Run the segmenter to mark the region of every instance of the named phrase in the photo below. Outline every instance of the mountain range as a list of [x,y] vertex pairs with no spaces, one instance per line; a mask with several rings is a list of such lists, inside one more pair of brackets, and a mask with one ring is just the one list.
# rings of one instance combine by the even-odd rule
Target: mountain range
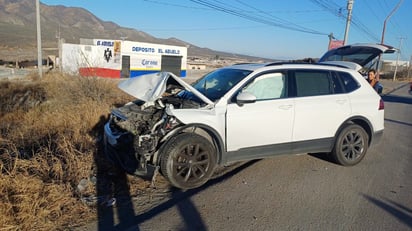
[[[112,22],[102,20],[83,8],[61,6],[63,5],[52,6],[41,4],[40,9],[41,33],[43,52],[43,56],[52,54],[57,56],[58,38],[62,38],[69,43],[79,43],[80,38],[118,39],[127,37],[127,40],[133,41],[164,44],[182,46],[188,47],[188,57],[195,56],[214,58],[214,57],[229,58],[239,58],[253,61],[265,59],[243,55],[217,51],[207,48],[202,48],[197,46],[175,38],[164,39],[155,37],[147,33],[131,28],[122,27]],[[6,60],[11,61],[29,59],[36,59],[37,55],[36,22],[36,1],[32,0],[0,0],[0,60]]]

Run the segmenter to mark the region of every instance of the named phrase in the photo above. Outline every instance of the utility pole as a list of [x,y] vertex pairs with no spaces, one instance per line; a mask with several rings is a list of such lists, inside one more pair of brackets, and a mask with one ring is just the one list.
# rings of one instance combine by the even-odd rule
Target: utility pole
[[331,49],[331,43],[333,39],[335,39],[335,37],[333,35],[333,33],[331,33],[328,35],[329,39],[328,50]]
[[37,31],[37,40],[38,60],[37,64],[38,68],[39,77],[42,78],[42,51],[41,36],[40,17],[40,5],[39,0],[36,0],[36,13]]
[[384,39],[386,27],[387,20],[389,20],[389,19],[395,12],[399,7],[403,1],[404,0],[400,0],[393,10],[390,13],[386,18],[384,21],[383,32],[382,30],[381,44],[384,44]]
[[398,38],[400,39],[400,42],[399,47],[397,53],[397,57],[395,69],[393,79],[394,82],[396,79],[396,77],[398,66],[400,56],[402,43],[403,39],[406,39],[403,37]]
[[[64,41],[65,40],[61,37],[61,33],[60,22],[59,24],[59,28],[58,33],[56,33],[57,42],[58,50],[58,58],[59,59],[54,60],[56,61],[55,65],[56,66],[58,62],[58,64],[59,70],[59,72],[62,72],[62,44]],[[58,61],[57,63],[57,60],[59,60]]]
[[352,13],[353,6],[354,0],[348,0],[347,7],[348,12],[346,25],[344,38],[343,45],[346,45],[348,37],[349,29],[351,21]]
[[[399,7],[400,5],[403,1],[404,0],[400,0],[393,10],[390,13],[386,18],[384,21],[383,29],[382,34],[381,40],[381,44],[384,44],[384,40],[386,28],[386,24],[389,19],[395,12]],[[380,66],[381,58],[382,54],[380,54],[378,58],[377,66],[378,74],[378,80],[379,78]]]
[[410,71],[412,66],[412,56],[411,54],[408,66],[407,78],[409,82],[410,75]]

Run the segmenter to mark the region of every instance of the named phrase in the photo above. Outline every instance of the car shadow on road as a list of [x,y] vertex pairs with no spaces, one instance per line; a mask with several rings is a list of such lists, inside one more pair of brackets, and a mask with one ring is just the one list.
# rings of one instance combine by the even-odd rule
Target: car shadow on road
[[104,155],[103,136],[103,127],[107,120],[106,116],[101,116],[99,120],[89,133],[96,138],[96,143],[97,149],[94,154],[94,163],[96,179],[95,188],[96,186],[96,197],[92,204],[96,206],[97,216],[97,230],[115,230],[116,223],[120,224],[123,226],[128,226],[129,220],[126,218],[133,216],[135,214],[126,173],[125,172],[113,167],[111,163],[107,161]]
[[412,98],[410,97],[401,96],[391,95],[384,95],[380,97],[384,100],[382,101],[386,102],[401,103],[408,104],[412,104]]
[[[154,204],[149,210],[141,214],[136,215],[138,209],[134,203],[130,192],[130,188],[126,173],[114,167],[106,158],[104,154],[103,137],[102,129],[108,118],[102,115],[99,121],[90,132],[93,137],[97,137],[96,142],[97,149],[95,152],[94,157],[96,180],[96,199],[95,203],[97,215],[97,230],[101,231],[110,230],[140,230],[138,225],[175,206],[179,212],[184,226],[183,230],[208,230],[202,219],[199,210],[190,198],[194,195],[210,187],[231,177],[260,160],[232,164],[230,168],[222,167],[216,171],[216,174],[204,185],[198,188],[184,191],[174,188],[169,190],[170,194],[158,204]],[[145,180],[152,179],[150,177],[143,179]]]
[[330,154],[331,153],[308,153],[308,155],[321,160],[329,163],[332,164],[336,165],[335,161],[333,159]]
[[[169,190],[170,194],[165,196],[165,200],[153,205],[148,211],[141,214],[136,215],[138,209],[134,203],[130,191],[130,186],[127,177],[127,173],[117,168],[113,167],[113,164],[107,160],[104,153],[103,134],[103,127],[107,120],[106,116],[101,116],[99,120],[95,125],[90,132],[91,137],[96,137],[96,144],[97,148],[94,154],[94,163],[96,179],[95,185],[96,189],[96,196],[93,201],[89,201],[82,198],[85,202],[89,202],[96,207],[97,217],[97,230],[101,231],[108,230],[139,230],[138,225],[150,219],[176,205],[184,224],[184,230],[207,230],[199,211],[195,204],[191,201],[190,197],[210,187],[231,177],[241,171],[257,162],[258,160],[233,164],[228,167],[220,167],[208,182],[199,188],[184,191],[174,188]],[[153,179],[149,177],[143,180]]]
[[405,206],[391,200],[387,199],[385,201],[363,194],[362,195],[362,196],[375,205],[386,211],[386,212],[390,214],[403,223],[412,229],[412,209],[410,208],[405,207]]
[[412,127],[412,124],[410,123],[405,122],[391,119],[385,118],[385,121],[393,123],[395,123],[403,125]]
[[[184,228],[181,230],[195,230],[200,231],[207,230],[207,226],[202,219],[199,210],[190,198],[200,192],[210,187],[226,180],[254,164],[259,160],[247,162],[224,174],[210,180],[201,187],[184,191],[174,188],[170,189],[172,190],[170,198],[166,201],[155,206],[149,210],[141,214],[126,217],[127,222],[112,226],[112,230],[140,230],[138,225],[155,217],[161,213],[175,206],[176,206],[184,223]],[[98,229],[101,230],[109,230],[107,229]]]

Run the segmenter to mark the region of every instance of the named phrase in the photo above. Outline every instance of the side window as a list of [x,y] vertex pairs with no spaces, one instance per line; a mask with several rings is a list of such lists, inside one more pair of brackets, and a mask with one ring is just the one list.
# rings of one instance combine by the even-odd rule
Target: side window
[[341,81],[345,90],[345,92],[351,92],[359,88],[360,85],[359,84],[349,73],[343,72],[339,72],[338,74]]
[[343,88],[342,84],[337,74],[338,73],[333,73],[332,78],[332,87],[335,94],[340,94],[345,92]]
[[326,71],[298,70],[295,71],[296,87],[297,95],[298,97],[311,96],[333,94],[332,85],[329,76],[329,72]]
[[244,87],[242,91],[251,93],[256,96],[257,100],[263,100],[272,99],[283,98],[287,95],[286,92],[286,76],[282,73],[268,73],[260,76],[254,79],[251,83]]

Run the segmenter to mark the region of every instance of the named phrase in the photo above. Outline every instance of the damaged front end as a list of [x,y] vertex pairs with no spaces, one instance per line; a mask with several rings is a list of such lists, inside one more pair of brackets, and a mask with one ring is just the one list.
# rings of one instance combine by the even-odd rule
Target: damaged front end
[[153,156],[157,149],[160,139],[178,124],[176,120],[172,117],[168,117],[165,113],[164,108],[159,108],[155,106],[151,106],[147,108],[143,108],[142,101],[135,101],[112,111],[110,118],[104,127],[105,135],[105,151],[110,160],[114,162],[129,173],[137,175],[145,175],[147,172],[147,163],[153,159]]
[[173,130],[182,125],[174,116],[167,114],[167,111],[185,108],[199,108],[206,104],[200,100],[186,99],[179,94],[182,90],[192,92],[180,83],[180,79],[176,80],[177,77],[170,73],[163,72],[127,80],[119,84],[119,88],[139,99],[112,111],[109,120],[104,127],[104,143],[106,156],[113,162],[130,174],[139,175],[146,175],[148,171],[147,165],[156,164],[156,154],[160,147],[164,137]]

